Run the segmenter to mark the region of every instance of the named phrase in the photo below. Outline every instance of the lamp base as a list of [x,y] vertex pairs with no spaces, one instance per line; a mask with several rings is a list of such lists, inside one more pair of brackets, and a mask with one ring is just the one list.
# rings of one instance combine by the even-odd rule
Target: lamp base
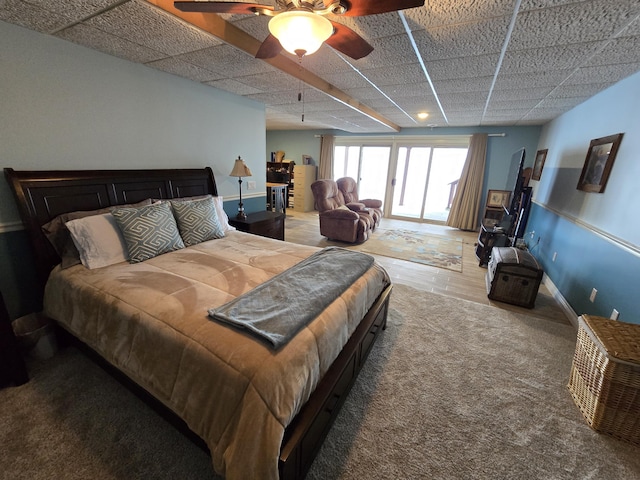
[[236,216],[236,219],[245,220],[247,217],[244,211],[240,211]]

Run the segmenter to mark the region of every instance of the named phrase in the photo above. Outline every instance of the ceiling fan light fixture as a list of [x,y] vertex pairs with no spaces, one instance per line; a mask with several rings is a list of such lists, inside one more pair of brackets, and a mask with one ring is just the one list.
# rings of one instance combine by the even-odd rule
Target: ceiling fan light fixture
[[300,57],[304,55],[309,55],[317,51],[320,47],[333,33],[333,26],[329,20],[322,16],[308,11],[300,10],[293,10],[278,14],[269,21],[268,27],[271,34],[277,38],[284,49],[289,52]]

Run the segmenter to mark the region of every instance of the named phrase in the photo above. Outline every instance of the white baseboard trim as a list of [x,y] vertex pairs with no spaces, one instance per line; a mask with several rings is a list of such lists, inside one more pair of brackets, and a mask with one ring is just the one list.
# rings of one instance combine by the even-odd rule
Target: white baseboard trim
[[543,273],[543,282],[551,294],[559,303],[566,316],[573,326],[577,329],[578,327],[578,316],[564,297],[555,285],[547,275]]
[[24,227],[22,222],[20,220],[16,222],[4,223],[0,224],[0,234],[5,233],[16,231],[24,230]]

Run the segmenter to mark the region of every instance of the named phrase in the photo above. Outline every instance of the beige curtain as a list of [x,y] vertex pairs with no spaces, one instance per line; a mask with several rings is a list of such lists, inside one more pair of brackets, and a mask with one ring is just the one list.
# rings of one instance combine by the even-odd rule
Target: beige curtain
[[452,227],[458,228],[462,230],[476,230],[478,227],[478,212],[481,202],[481,196],[486,158],[487,134],[474,134],[471,138],[467,156],[452,204],[446,224]]
[[335,138],[333,135],[321,135],[321,144],[318,174],[318,179],[333,179],[333,157]]

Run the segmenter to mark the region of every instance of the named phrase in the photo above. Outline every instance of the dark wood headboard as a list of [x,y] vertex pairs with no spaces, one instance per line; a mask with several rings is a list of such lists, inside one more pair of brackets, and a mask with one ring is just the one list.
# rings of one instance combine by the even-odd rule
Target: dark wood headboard
[[213,173],[210,167],[199,169],[118,170],[33,171],[17,171],[10,168],[3,169],[7,180],[14,194],[21,218],[31,240],[39,277],[43,286],[51,270],[60,260],[56,253],[41,230],[42,226],[61,214],[76,211],[94,210],[111,206],[142,201],[148,198],[166,199],[207,194],[217,195],[217,188]]

